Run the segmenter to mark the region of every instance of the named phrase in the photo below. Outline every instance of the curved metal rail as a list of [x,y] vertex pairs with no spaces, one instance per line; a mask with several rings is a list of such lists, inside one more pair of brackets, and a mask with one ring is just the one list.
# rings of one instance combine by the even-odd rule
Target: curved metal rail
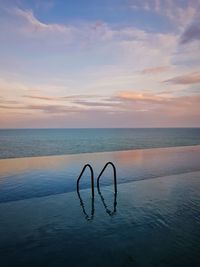
[[116,195],[117,193],[117,183],[116,170],[115,165],[111,162],[107,162],[97,178],[97,187],[99,191],[100,186],[99,182],[100,178],[107,167],[109,165],[111,165],[113,167],[114,181],[114,190]]
[[91,186],[92,198],[94,198],[94,174],[93,169],[90,164],[86,164],[83,168],[77,180],[77,191],[79,194],[79,182],[84,172],[87,167],[90,169],[91,175]]

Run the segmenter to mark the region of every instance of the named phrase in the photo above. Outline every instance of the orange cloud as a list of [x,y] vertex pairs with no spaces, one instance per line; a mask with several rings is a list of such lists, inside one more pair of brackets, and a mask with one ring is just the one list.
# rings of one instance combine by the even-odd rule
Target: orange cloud
[[137,93],[129,91],[121,91],[117,96],[119,99],[123,101],[124,100],[135,101],[152,102],[159,102],[164,99],[162,98],[164,97],[162,97],[158,95],[147,93]]
[[141,73],[144,74],[155,74],[167,71],[168,69],[169,71],[169,66],[160,66],[156,67],[148,68],[142,70]]

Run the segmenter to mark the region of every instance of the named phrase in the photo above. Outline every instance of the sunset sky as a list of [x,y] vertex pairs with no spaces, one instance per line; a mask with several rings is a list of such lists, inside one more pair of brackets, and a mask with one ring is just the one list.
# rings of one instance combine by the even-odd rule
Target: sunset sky
[[200,0],[181,1],[175,0],[83,0],[31,0],[10,0],[6,1],[0,0],[0,128],[81,127],[200,127]]

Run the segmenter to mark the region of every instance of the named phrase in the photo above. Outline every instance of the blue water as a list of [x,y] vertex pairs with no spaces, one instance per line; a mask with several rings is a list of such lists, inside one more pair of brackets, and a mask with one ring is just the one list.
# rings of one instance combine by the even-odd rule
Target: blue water
[[[88,267],[180,267],[199,267],[200,237],[200,184],[199,180],[200,172],[195,172],[177,175],[122,184],[118,185],[117,203],[113,217],[108,213],[96,189],[95,191],[94,210],[92,220],[87,220],[80,204],[79,198],[76,192],[55,195],[0,204],[0,263],[1,267]],[[113,209],[113,186],[101,187],[101,193],[109,210]],[[90,189],[81,190],[81,197],[84,202],[86,212],[90,214],[92,207],[90,195]]]
[[[96,187],[96,178],[107,161],[111,161],[115,164],[117,172],[117,180],[118,184],[170,175],[200,171],[200,146],[181,147],[137,150],[114,152],[96,153],[58,156],[10,159],[0,160],[0,203],[40,197],[76,191],[76,180],[82,169],[86,163],[90,163],[94,169],[95,185]],[[110,167],[104,173],[101,182],[102,185],[113,185],[113,173]],[[80,184],[81,189],[86,188],[90,188],[90,179],[88,170],[85,171]]]
[[[200,267],[199,253],[200,225],[200,129],[51,129],[37,130],[0,130],[0,263],[0,267],[63,267],[67,266],[80,267],[100,266],[109,267],[113,266],[120,267],[175,267],[184,266]],[[94,198],[91,198],[90,179],[87,171],[82,177],[80,183],[80,196],[76,191],[76,180],[85,163],[89,163],[93,166],[95,179]],[[100,181],[101,194],[96,187],[96,178],[107,161],[111,161],[115,164],[117,171],[117,194],[113,195],[113,173],[111,168],[106,169]],[[50,156],[62,154],[75,154],[77,155]],[[130,150],[116,152],[116,150]]]
[[109,151],[115,151],[150,148],[183,146],[200,145],[200,128],[160,128],[158,129],[24,129],[4,130],[0,130],[0,158],[3,159],[7,158],[30,157],[37,156],[58,155]]

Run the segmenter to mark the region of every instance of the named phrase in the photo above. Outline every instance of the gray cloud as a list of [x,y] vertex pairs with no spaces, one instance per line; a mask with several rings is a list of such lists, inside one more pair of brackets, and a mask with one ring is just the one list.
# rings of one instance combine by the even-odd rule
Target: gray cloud
[[200,83],[200,72],[196,71],[198,72],[195,72],[179,76],[171,78],[171,79],[165,81],[165,82],[169,82],[175,84],[195,84]]
[[52,100],[56,100],[56,98],[43,96],[38,96],[28,95],[24,95],[23,97],[31,99],[45,100],[49,100],[47,101]]
[[35,95],[23,95],[23,97],[31,99],[45,100],[52,101],[59,101],[72,100],[72,101],[81,99],[85,99],[90,98],[88,99],[95,98],[102,98],[101,96],[97,95],[80,95],[76,94],[78,95],[71,95],[58,97],[54,96]]
[[70,107],[58,105],[23,105],[19,106],[15,105],[0,105],[0,109],[13,110],[38,110],[42,111],[46,113],[58,114],[65,113],[76,113],[81,111],[81,109],[76,107]]
[[199,41],[200,39],[200,17],[198,18],[197,18],[187,27],[183,33],[180,38],[180,42],[181,44],[185,44],[196,40],[197,41]]
[[80,109],[72,107],[68,107],[59,105],[28,105],[24,108],[34,110],[40,110],[47,113],[55,113],[53,114],[62,113],[70,113],[68,112],[72,113],[79,112],[80,110]]

